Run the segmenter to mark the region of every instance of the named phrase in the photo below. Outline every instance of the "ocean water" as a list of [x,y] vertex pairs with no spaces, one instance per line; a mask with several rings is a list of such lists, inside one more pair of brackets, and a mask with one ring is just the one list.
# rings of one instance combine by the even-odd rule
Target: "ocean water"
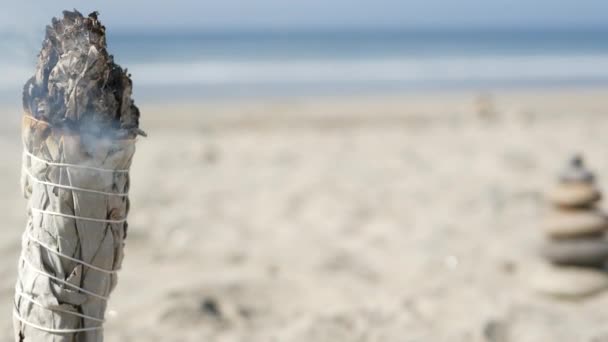
[[[427,31],[256,32],[108,32],[109,49],[118,63],[129,69],[133,76],[136,96],[144,100],[166,101],[182,98],[222,98],[231,97],[352,94],[461,88],[486,89],[496,87],[549,87],[575,85],[608,85],[608,31],[526,30],[435,30]],[[12,97],[32,72],[42,35],[9,33],[0,33],[0,47],[4,53],[0,60],[0,98]]]

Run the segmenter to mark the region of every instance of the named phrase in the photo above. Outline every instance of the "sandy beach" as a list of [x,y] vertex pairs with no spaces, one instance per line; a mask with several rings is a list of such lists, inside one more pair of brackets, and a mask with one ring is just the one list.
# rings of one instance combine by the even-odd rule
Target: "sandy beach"
[[[131,208],[125,259],[117,287],[109,303],[105,332],[107,341],[322,342],[485,341],[501,342],[576,341],[593,342],[608,341],[608,292],[581,300],[558,300],[532,292],[528,282],[540,260],[536,247],[543,237],[538,224],[546,208],[543,191],[554,182],[557,171],[573,152],[582,152],[602,187],[608,191],[608,102],[604,88],[544,90],[508,90],[483,93],[462,91],[378,96],[263,99],[201,103],[141,103],[141,126],[150,136],[139,140],[131,174]],[[19,187],[21,156],[19,108],[6,107],[1,111],[6,121],[0,129],[0,144],[5,156],[0,166],[3,216],[0,274],[2,341],[13,341],[11,311],[17,262],[26,216],[26,204]]]

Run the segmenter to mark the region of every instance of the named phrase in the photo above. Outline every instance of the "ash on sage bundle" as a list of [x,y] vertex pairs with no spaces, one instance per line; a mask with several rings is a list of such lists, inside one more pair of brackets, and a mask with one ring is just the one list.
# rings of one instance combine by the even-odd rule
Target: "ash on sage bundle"
[[136,135],[145,135],[139,128],[139,111],[131,98],[132,83],[128,73],[115,63],[106,50],[105,29],[94,13],[84,16],[76,11],[64,11],[62,20],[54,18],[47,30],[34,76],[25,85],[23,95],[24,116],[22,130],[24,149],[22,172],[23,191],[28,201],[28,219],[23,238],[14,308],[16,341],[103,341],[102,331],[107,301],[117,281],[116,274],[121,265],[127,229],[126,217],[129,209],[129,170],[134,152]]

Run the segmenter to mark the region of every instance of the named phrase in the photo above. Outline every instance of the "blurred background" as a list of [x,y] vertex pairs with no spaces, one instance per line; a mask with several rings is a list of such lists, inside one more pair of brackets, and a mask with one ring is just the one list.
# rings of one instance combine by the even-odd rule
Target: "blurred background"
[[[608,80],[605,6],[599,2],[555,4],[549,0],[533,4],[505,1],[491,3],[475,0],[461,1],[457,3],[400,1],[311,1],[301,3],[267,0],[251,4],[233,0],[220,3],[181,0],[169,5],[150,4],[144,1],[130,1],[119,4],[88,4],[79,9],[83,12],[99,10],[108,28],[109,47],[119,62],[129,67],[138,80],[137,93],[142,100],[179,97],[200,98],[257,96],[361,94],[460,88],[577,85],[597,85]],[[1,21],[3,78],[0,87],[6,97],[19,86],[31,71],[49,17],[60,14],[60,10],[77,5],[69,0],[45,4],[15,2],[4,5]]]
[[64,9],[76,8],[84,14],[97,10],[107,30],[108,49],[118,63],[132,73],[135,100],[142,110],[141,126],[150,136],[139,141],[132,172],[131,209],[124,267],[108,309],[107,338],[113,341],[431,341],[608,341],[606,294],[563,302],[538,293],[529,284],[541,259],[536,245],[544,238],[540,223],[547,207],[543,192],[556,181],[556,173],[574,152],[583,153],[600,186],[608,181],[608,39],[608,3],[597,1],[572,2],[507,0],[415,1],[379,0],[239,1],[59,1],[2,1],[0,12],[0,110],[6,123],[0,127],[1,163],[4,217],[0,270],[2,331],[11,332],[10,310],[26,207],[19,190],[21,89],[33,72],[46,25]]

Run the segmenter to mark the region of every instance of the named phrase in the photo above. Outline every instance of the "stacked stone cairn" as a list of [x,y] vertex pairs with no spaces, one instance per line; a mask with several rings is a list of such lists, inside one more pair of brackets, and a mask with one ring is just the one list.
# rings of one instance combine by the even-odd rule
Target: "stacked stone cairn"
[[549,266],[542,277],[543,281],[540,288],[543,292],[562,297],[581,297],[596,293],[608,287],[607,263],[608,259],[608,241],[605,237],[605,233],[608,228],[608,220],[605,214],[598,208],[598,204],[601,199],[601,193],[596,184],[594,174],[586,168],[580,156],[573,156],[560,174],[558,182],[548,194],[551,210],[544,223],[545,240],[541,248],[541,253],[544,259],[549,262]]

